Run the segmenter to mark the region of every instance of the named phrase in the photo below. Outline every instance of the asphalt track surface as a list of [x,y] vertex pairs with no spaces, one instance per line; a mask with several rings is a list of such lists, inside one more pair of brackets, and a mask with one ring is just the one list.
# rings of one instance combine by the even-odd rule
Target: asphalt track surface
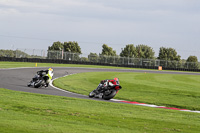
[[[96,100],[108,102],[112,102],[123,103],[116,100],[115,101],[111,100],[104,100],[96,98],[90,98],[87,96],[59,90],[52,86],[50,86],[47,88],[37,88],[27,87],[27,83],[31,80],[36,73],[37,71],[42,70],[49,69],[44,67],[40,68],[38,67],[34,67],[36,68],[18,68],[4,69],[0,69],[0,88],[4,88],[12,90],[19,91],[34,93],[44,94],[49,95],[53,95],[69,97],[84,99]],[[163,71],[143,70],[123,69],[111,69],[91,68],[85,68],[67,67],[54,67],[54,74],[53,79],[65,76],[67,75],[80,73],[87,72],[128,72],[132,73],[137,72],[142,73],[146,72],[147,73],[169,74],[175,74],[194,75],[200,75],[200,73],[186,72],[181,72]],[[129,103],[124,103],[127,104],[131,104]]]

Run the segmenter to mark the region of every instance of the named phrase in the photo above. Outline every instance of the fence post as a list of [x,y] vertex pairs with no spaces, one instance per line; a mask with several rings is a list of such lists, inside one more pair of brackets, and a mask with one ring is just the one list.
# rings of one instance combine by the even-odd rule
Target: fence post
[[63,51],[64,52],[62,48],[62,60],[63,58],[63,53],[64,55]]
[[41,59],[43,56],[42,53],[43,55],[43,50],[41,50]]
[[34,53],[35,49],[33,49],[33,56],[34,58]]
[[18,58],[17,53],[18,53],[18,49],[16,49],[16,56],[15,54],[16,58]]

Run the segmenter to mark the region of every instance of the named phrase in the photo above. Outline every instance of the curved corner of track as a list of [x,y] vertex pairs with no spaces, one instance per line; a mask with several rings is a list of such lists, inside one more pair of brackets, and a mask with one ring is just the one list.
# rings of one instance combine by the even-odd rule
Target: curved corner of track
[[[84,72],[103,72],[107,71],[118,72],[145,72],[154,73],[183,74],[197,75],[197,73],[192,73],[170,72],[166,72],[141,70],[123,69],[112,69],[92,68],[81,68],[75,67],[77,68],[69,67],[55,67],[54,70],[55,74],[54,75],[55,78],[50,82],[50,86],[47,88],[35,88],[27,87],[27,83],[32,79],[33,75],[35,75],[35,72],[41,69],[48,68],[46,67],[30,67],[28,68],[18,68],[0,69],[0,87],[17,91],[22,91],[26,92],[43,94],[50,95],[54,95],[61,96],[78,98],[83,99],[97,100],[101,101],[110,102],[120,103],[137,105],[149,107],[159,108],[175,110],[190,112],[200,113],[200,111],[194,111],[186,109],[173,108],[169,107],[153,105],[150,104],[140,103],[132,101],[120,100],[116,99],[106,100],[95,98],[89,98],[88,96],[79,94],[64,90],[53,85],[53,81],[58,78]],[[199,72],[198,75],[200,75]]]

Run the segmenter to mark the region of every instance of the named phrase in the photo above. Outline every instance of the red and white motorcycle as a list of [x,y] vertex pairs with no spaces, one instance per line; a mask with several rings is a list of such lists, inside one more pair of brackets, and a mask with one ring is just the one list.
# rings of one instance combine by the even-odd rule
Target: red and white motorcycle
[[113,84],[110,82],[109,81],[111,80],[104,80],[105,82],[103,83],[101,82],[96,89],[89,93],[89,97],[91,98],[95,97],[96,98],[101,98],[105,100],[109,100],[113,98],[118,92],[121,88],[122,89],[123,88],[119,85],[119,81],[115,81],[117,82],[117,84]]

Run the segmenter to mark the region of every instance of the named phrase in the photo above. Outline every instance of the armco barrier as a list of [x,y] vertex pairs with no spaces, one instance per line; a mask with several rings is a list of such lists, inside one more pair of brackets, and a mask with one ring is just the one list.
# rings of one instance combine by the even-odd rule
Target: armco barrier
[[[153,69],[157,69],[158,71],[158,66],[149,66],[133,65],[122,65],[116,64],[102,63],[88,62],[78,61],[74,61],[59,59],[48,59],[32,58],[22,58],[6,57],[0,57],[0,61],[4,61],[21,62],[32,62],[37,63],[35,62],[40,63],[50,63],[67,64],[78,64],[91,65],[95,65],[112,66],[121,67],[138,68]],[[194,69],[178,68],[172,68],[162,67],[162,70],[170,70],[183,71],[187,71],[200,72],[200,69]]]

